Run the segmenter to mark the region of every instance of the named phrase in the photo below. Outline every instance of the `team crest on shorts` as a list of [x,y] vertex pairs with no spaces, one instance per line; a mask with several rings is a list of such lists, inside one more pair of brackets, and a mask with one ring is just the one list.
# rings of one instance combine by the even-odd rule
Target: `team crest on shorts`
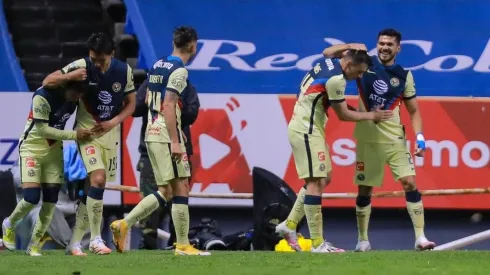
[[95,165],[97,162],[96,158],[94,157],[90,158],[89,161],[90,165]]
[[29,168],[31,168],[35,167],[35,159],[31,157],[27,157],[25,160],[25,166]]
[[114,84],[113,82],[112,88],[114,92],[119,92],[121,89],[121,84],[119,82],[115,82]]
[[325,161],[326,156],[325,153],[326,152],[318,152],[318,157],[319,161]]
[[360,181],[364,181],[365,179],[365,178],[364,174],[359,174],[357,177],[358,180]]
[[27,173],[29,177],[34,177],[35,175],[35,171],[32,169],[28,170],[28,173]]
[[359,171],[364,171],[364,162],[356,162],[356,170]]
[[325,171],[325,167],[326,169],[325,164],[322,163],[319,168],[321,172],[322,171]]
[[85,147],[86,156],[87,155],[91,155],[95,154],[95,147],[93,146],[89,146]]
[[396,87],[398,87],[400,83],[398,79],[399,78],[394,77],[390,79],[390,82],[391,86]]
[[187,162],[184,166],[184,169],[187,171],[189,171],[190,168],[188,163]]

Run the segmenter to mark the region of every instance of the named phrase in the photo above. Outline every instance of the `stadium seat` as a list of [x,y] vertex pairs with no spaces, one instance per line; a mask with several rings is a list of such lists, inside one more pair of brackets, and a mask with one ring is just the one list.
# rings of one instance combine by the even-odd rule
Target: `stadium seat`
[[59,57],[60,53],[62,52],[60,44],[56,42],[45,41],[41,42],[37,40],[26,40],[16,43],[15,47],[17,55],[27,57],[46,56]]
[[13,25],[12,23],[38,23],[40,19],[48,19],[48,9],[45,7],[22,6],[14,6],[7,10],[7,18],[9,22]]
[[87,51],[86,47],[85,42],[63,42],[61,46],[62,57],[66,58],[70,57],[74,57],[73,58],[82,56],[86,55]]
[[20,61],[22,68],[27,71],[35,73],[52,72],[60,69],[64,66],[68,64],[74,60],[72,59],[61,59],[57,57],[51,57],[33,58],[28,57],[24,58],[21,58]]
[[92,23],[93,22],[101,22],[103,17],[102,11],[96,8],[79,6],[75,6],[71,7],[71,6],[64,5],[62,6],[52,6],[52,12],[53,18],[56,22],[61,23],[82,23],[86,24],[88,22]]
[[58,25],[59,34],[58,39],[62,42],[67,41],[76,42],[80,41],[80,42],[84,41],[94,32],[102,32],[106,31],[105,24],[93,23],[91,24],[68,24]]
[[57,35],[56,30],[56,25],[49,23],[29,23],[25,24],[16,24],[12,26],[12,33],[15,41],[21,38],[28,38],[31,40],[37,40],[50,41],[55,40]]

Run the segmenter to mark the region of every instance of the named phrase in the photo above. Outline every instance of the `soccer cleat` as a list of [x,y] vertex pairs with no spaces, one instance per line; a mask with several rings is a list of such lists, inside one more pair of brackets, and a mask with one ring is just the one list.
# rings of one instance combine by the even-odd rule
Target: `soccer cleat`
[[41,251],[41,246],[39,244],[31,243],[30,243],[27,248],[26,253],[27,255],[32,256],[42,256]]
[[177,243],[175,250],[175,255],[179,255],[196,256],[207,256],[211,255],[211,253],[206,251],[202,251],[197,249],[190,245],[178,245]]
[[8,223],[8,218],[5,218],[2,223],[3,241],[5,248],[12,251],[16,249],[16,243],[15,245],[16,236],[14,228],[11,225],[9,221]]
[[126,238],[128,231],[128,226],[127,222],[123,219],[121,220],[117,220],[111,223],[110,228],[112,232],[113,236],[113,242],[116,247],[116,250],[121,253],[123,253],[125,246]]
[[311,252],[314,253],[338,253],[345,252],[345,250],[338,248],[334,247],[331,243],[324,241],[322,244],[315,248],[313,247],[311,248]]
[[82,248],[80,244],[76,245],[68,245],[66,249],[66,255],[81,256],[87,256],[87,254],[83,252]]
[[107,255],[111,253],[113,251],[106,246],[104,241],[99,237],[96,238],[90,242],[89,249],[91,252],[97,255]]
[[289,229],[286,225],[286,221],[283,221],[283,222],[277,225],[275,229],[275,233],[279,235],[280,237],[284,238],[292,249],[298,252],[301,252],[302,250],[298,242],[298,239],[297,232],[294,230]]
[[369,241],[361,240],[359,240],[356,246],[355,251],[358,252],[365,252],[371,250],[371,246]]
[[424,236],[420,236],[415,242],[415,248],[417,251],[421,251],[430,250],[434,249],[435,245],[435,243],[430,241]]

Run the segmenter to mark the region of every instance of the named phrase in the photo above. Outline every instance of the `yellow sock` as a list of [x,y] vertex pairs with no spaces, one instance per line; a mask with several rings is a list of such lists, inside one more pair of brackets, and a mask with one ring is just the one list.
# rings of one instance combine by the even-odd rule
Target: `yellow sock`
[[10,216],[9,215],[8,221],[10,222],[11,226],[15,228],[16,224],[28,214],[36,205],[28,202],[23,199],[17,204],[17,206],[16,207]]
[[406,202],[407,204],[407,209],[412,221],[414,228],[415,233],[415,237],[416,239],[424,235],[424,209],[422,201],[421,201],[414,203],[410,202]]
[[38,244],[46,232],[50,224],[55,210],[56,204],[54,203],[43,202],[38,218],[35,224],[34,230],[33,230],[31,238],[31,242],[34,243]]
[[322,244],[324,240],[323,237],[323,225],[321,203],[321,197],[312,195],[305,195],[305,200],[304,209],[306,216],[312,242],[312,246],[315,248]]
[[76,218],[75,225],[73,229],[73,232],[72,237],[70,243],[71,244],[79,245],[81,242],[89,226],[89,220],[86,206],[84,203],[80,203],[77,210],[76,214]]
[[188,235],[189,233],[189,218],[188,201],[188,197],[177,196],[173,198],[173,201],[171,213],[174,226],[176,233],[176,241],[178,245],[189,245]]
[[94,239],[101,236],[101,232],[100,234],[101,228],[102,217],[103,207],[103,200],[97,200],[90,197],[88,197],[87,200],[87,210],[88,214],[91,233],[91,240],[95,240]]
[[158,192],[151,194],[147,196],[142,200],[138,204],[125,218],[126,222],[127,222],[129,227],[148,216],[156,210],[161,206],[162,207],[166,204],[165,199],[162,193],[159,190]]
[[367,205],[369,206],[363,207],[356,206],[357,225],[358,229],[358,240],[367,241],[368,241],[368,230],[369,222],[371,211],[371,204]]
[[301,219],[305,216],[304,203],[305,196],[306,192],[306,190],[303,186],[300,191],[295,202],[291,211],[286,221],[286,225],[289,229],[293,230],[297,230],[297,226]]

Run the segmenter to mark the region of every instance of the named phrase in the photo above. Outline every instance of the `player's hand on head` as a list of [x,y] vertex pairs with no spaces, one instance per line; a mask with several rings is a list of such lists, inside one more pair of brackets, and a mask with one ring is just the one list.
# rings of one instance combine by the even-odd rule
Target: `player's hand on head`
[[183,150],[181,149],[180,144],[176,142],[172,142],[171,145],[171,154],[172,160],[177,162],[178,164],[182,158],[184,154]]
[[393,115],[393,111],[391,110],[383,110],[384,105],[380,105],[376,107],[373,112],[374,112],[374,120],[372,120],[376,123],[384,121],[391,119]]
[[80,128],[76,130],[77,136],[77,140],[90,140],[92,137],[92,132],[90,130],[84,129],[80,129]]
[[87,79],[87,72],[86,68],[79,68],[69,73],[70,75],[69,79],[72,80],[79,81],[83,81]]
[[361,43],[353,43],[349,44],[350,49],[357,50],[361,50],[368,51],[366,45]]

